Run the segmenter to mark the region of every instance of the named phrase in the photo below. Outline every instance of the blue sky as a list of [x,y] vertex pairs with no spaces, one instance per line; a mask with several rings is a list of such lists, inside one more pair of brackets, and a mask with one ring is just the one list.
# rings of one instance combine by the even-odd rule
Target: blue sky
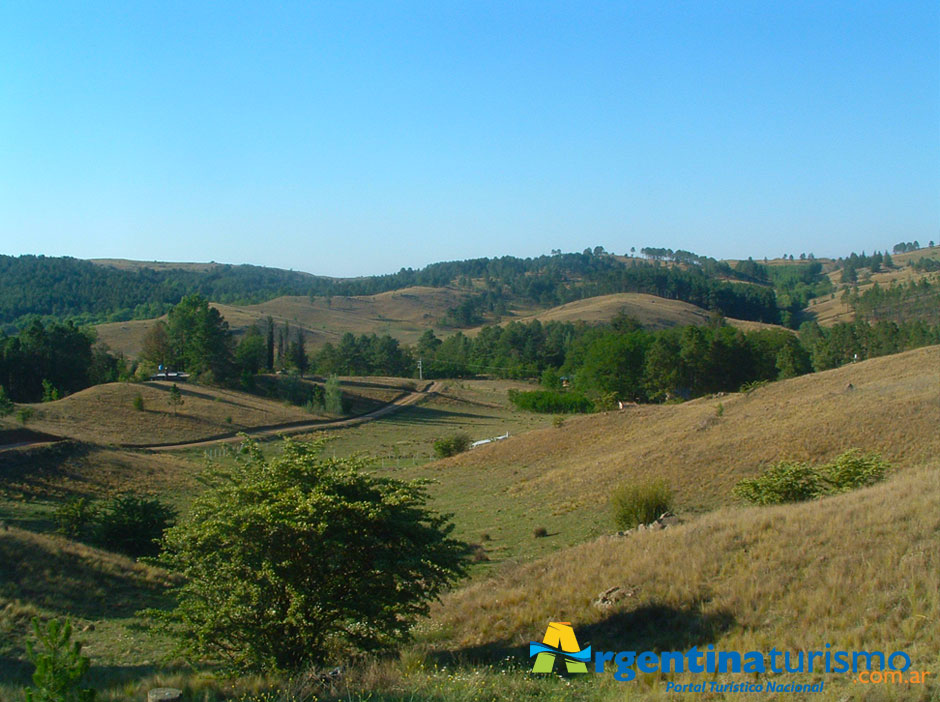
[[649,244],[722,257],[813,253],[819,256],[888,248],[898,241],[940,239],[940,8],[936,2],[514,2],[82,3],[13,1],[0,5],[0,253],[255,263],[331,275],[367,275],[473,256],[530,255],[601,245],[617,254]]

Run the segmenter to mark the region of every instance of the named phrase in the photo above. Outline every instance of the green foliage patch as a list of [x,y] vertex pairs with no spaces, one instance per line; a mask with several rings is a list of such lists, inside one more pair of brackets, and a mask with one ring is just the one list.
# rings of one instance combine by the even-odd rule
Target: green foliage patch
[[556,414],[579,413],[587,413],[594,411],[594,403],[582,394],[575,392],[565,392],[546,390],[527,391],[509,390],[509,399],[515,407],[522,410],[534,412]]
[[671,509],[673,504],[673,493],[668,484],[663,480],[653,480],[648,482],[624,484],[614,490],[611,495],[611,505],[613,520],[618,529],[629,529],[641,524],[649,524]]
[[465,572],[468,546],[449,537],[453,527],[448,517],[427,510],[424,484],[378,477],[364,471],[368,461],[360,457],[341,459],[320,457],[322,442],[308,444],[286,440],[282,454],[268,459],[255,442],[245,442],[231,467],[216,467],[203,477],[208,490],[194,500],[189,517],[166,532],[162,562],[185,578],[176,591],[177,605],[174,611],[148,610],[155,623],[178,637],[178,652],[189,657],[220,660],[235,670],[291,671],[322,662],[341,651],[390,649],[406,641],[415,618],[427,614],[430,602]]
[[741,480],[734,488],[734,495],[751,503],[761,505],[780,504],[804,501],[847,491],[874,484],[884,479],[890,466],[876,453],[864,453],[856,448],[842,454],[832,461],[821,466],[813,466],[805,462],[781,461],[771,466],[757,477]]

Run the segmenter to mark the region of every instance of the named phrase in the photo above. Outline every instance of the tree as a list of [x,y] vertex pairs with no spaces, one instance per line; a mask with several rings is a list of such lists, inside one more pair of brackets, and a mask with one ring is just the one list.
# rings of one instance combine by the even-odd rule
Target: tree
[[269,315],[266,321],[266,368],[268,372],[273,372],[274,368],[275,332],[275,326],[273,318]]
[[93,702],[96,695],[95,690],[80,687],[90,665],[89,659],[81,654],[82,643],[71,641],[72,629],[70,620],[66,619],[63,625],[57,619],[50,619],[43,630],[38,619],[34,617],[32,621],[32,628],[38,644],[38,650],[31,641],[26,644],[27,656],[35,668],[33,679],[34,688],[25,690],[26,702]]
[[167,324],[161,320],[158,321],[151,325],[146,333],[142,342],[142,348],[140,356],[142,360],[148,361],[155,366],[161,366],[166,367],[172,357],[172,351],[167,332]]
[[226,322],[216,308],[211,307],[206,299],[196,293],[185,297],[169,312],[167,322],[167,335],[172,354],[172,363],[176,364],[177,368],[195,374],[210,372],[214,381],[220,382],[227,378],[232,371],[233,341]]
[[291,363],[298,371],[302,379],[309,366],[309,359],[306,353],[305,344],[305,338],[303,330],[298,327],[296,335],[295,341],[291,342],[289,349],[289,354]]
[[170,389],[168,395],[168,403],[173,409],[174,416],[175,416],[178,408],[184,404],[184,401],[180,391],[175,382]]
[[267,350],[264,339],[256,326],[252,325],[248,330],[236,349],[235,354],[236,363],[244,374],[254,375],[267,365]]
[[194,501],[189,518],[165,532],[163,562],[185,578],[176,591],[177,605],[173,612],[151,611],[150,615],[178,636],[180,654],[224,659],[233,669],[291,671],[323,660],[344,649],[376,650],[394,647],[407,639],[414,620],[428,612],[430,602],[465,573],[466,545],[449,537],[454,527],[447,517],[427,510],[424,484],[379,477],[362,471],[368,462],[363,458],[327,459],[320,456],[323,441],[309,444],[286,441],[281,455],[266,459],[256,442],[245,441],[232,468],[218,467],[203,478],[209,489]]

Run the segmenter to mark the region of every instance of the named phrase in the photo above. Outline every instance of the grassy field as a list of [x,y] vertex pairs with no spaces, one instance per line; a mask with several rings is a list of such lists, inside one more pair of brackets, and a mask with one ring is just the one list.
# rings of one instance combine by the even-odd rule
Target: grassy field
[[[191,441],[266,426],[305,421],[328,421],[339,416],[327,414],[322,410],[310,411],[302,407],[244,392],[184,383],[177,384],[184,404],[175,407],[169,403],[171,383],[162,380],[142,383],[112,383],[92,387],[58,401],[28,405],[35,411],[27,426],[41,432],[91,443],[136,446]],[[339,381],[351,415],[364,414],[393,400],[414,387],[414,383],[404,379],[376,378],[346,378]],[[135,409],[135,400],[140,395],[143,409]],[[296,379],[298,383],[313,384],[314,381]],[[6,423],[13,426],[14,420],[8,419]]]
[[[62,498],[75,495],[105,496],[131,488],[168,496],[182,509],[193,492],[202,450],[160,455],[75,444],[31,449],[18,464],[8,451],[0,461],[0,520],[0,599],[0,699],[20,700],[17,686],[28,672],[22,661],[22,633],[28,616],[73,614],[94,665],[94,680],[108,701],[142,699],[147,688],[167,684],[186,688],[188,700],[245,699],[287,686],[325,700],[435,701],[670,699],[659,676],[645,676],[637,683],[616,683],[609,674],[566,678],[529,676],[525,644],[541,638],[548,620],[573,621],[581,642],[599,649],[670,648],[712,644],[719,649],[818,649],[826,645],[906,650],[920,668],[940,672],[940,635],[935,625],[940,610],[940,471],[940,347],[930,347],[763,386],[752,392],[566,419],[562,426],[552,426],[551,417],[518,413],[507,405],[506,390],[520,384],[500,381],[449,381],[439,396],[367,425],[330,432],[325,452],[341,456],[363,451],[378,457],[374,470],[401,478],[430,478],[433,507],[453,513],[458,536],[480,545],[489,560],[476,565],[471,581],[445,597],[399,657],[360,660],[332,687],[310,682],[246,677],[232,682],[215,677],[211,669],[190,670],[176,662],[158,664],[169,642],[146,636],[132,612],[161,601],[168,574],[48,533],[50,509]],[[887,483],[808,504],[760,508],[742,507],[730,493],[735,482],[782,458],[821,462],[853,447],[880,451],[894,466]],[[683,526],[614,538],[606,500],[613,485],[662,476],[673,488]],[[864,686],[833,678],[821,700],[932,699],[935,689]],[[430,461],[432,440],[461,430],[477,440],[509,432],[511,437],[445,460]],[[599,593],[617,585],[630,595],[605,611],[591,605]],[[548,536],[536,538],[534,528],[544,527]]]
[[[565,322],[585,321],[589,323],[609,321],[621,312],[636,319],[645,327],[652,329],[660,329],[678,326],[695,325],[699,326],[708,324],[710,319],[708,311],[691,303],[663,298],[643,293],[619,293],[583,299],[529,315],[521,315],[512,321],[528,322],[536,319],[544,323],[552,321]],[[781,328],[775,325],[728,318],[728,323],[740,329]]]
[[[475,543],[490,535],[484,544],[494,561],[528,558],[600,535],[612,529],[607,504],[611,489],[621,483],[663,478],[673,487],[679,511],[686,514],[699,513],[735,503],[730,491],[739,479],[755,475],[764,465],[783,459],[825,461],[852,447],[878,451],[899,468],[913,467],[940,453],[940,385],[940,347],[930,347],[763,386],[751,393],[701,399],[678,405],[633,406],[624,411],[567,418],[563,427],[548,426],[441,461],[397,472],[403,477],[427,477],[438,481],[430,488],[438,509],[456,514],[461,535]],[[533,538],[536,527],[545,527],[548,538]]]
[[[254,324],[259,324],[271,316],[278,325],[288,324],[295,329],[304,329],[309,347],[316,348],[328,342],[337,343],[344,333],[390,335],[403,343],[414,344],[422,333],[440,320],[449,308],[456,306],[469,292],[452,288],[413,287],[369,296],[318,298],[295,296],[280,297],[258,305],[238,306],[212,303],[238,335]],[[98,339],[131,358],[139,354],[144,336],[155,320],[137,320],[97,325]]]

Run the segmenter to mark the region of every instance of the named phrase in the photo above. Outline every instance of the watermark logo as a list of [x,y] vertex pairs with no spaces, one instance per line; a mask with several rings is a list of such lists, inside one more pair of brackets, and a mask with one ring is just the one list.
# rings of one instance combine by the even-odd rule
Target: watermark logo
[[[535,657],[532,673],[552,673],[558,661],[563,659],[568,673],[589,673],[589,663],[596,674],[612,669],[614,679],[623,682],[635,680],[638,673],[747,674],[775,675],[800,673],[819,674],[850,674],[856,683],[877,683],[924,684],[931,672],[910,670],[912,661],[906,652],[858,651],[837,650],[827,643],[822,651],[791,651],[772,648],[768,651],[720,651],[710,644],[701,649],[694,645],[687,651],[592,651],[590,646],[581,648],[570,622],[550,622],[541,643],[530,641],[529,658]],[[808,684],[770,680],[759,682],[746,681],[725,683],[712,680],[686,683],[666,681],[667,692],[822,692],[825,684],[823,680]]]
[[529,657],[537,656],[531,672],[536,673],[549,673],[553,671],[556,659],[560,657],[564,660],[568,673],[587,673],[587,662],[591,661],[592,657],[590,645],[582,651],[570,622],[550,622],[544,636],[542,644],[530,640]]

